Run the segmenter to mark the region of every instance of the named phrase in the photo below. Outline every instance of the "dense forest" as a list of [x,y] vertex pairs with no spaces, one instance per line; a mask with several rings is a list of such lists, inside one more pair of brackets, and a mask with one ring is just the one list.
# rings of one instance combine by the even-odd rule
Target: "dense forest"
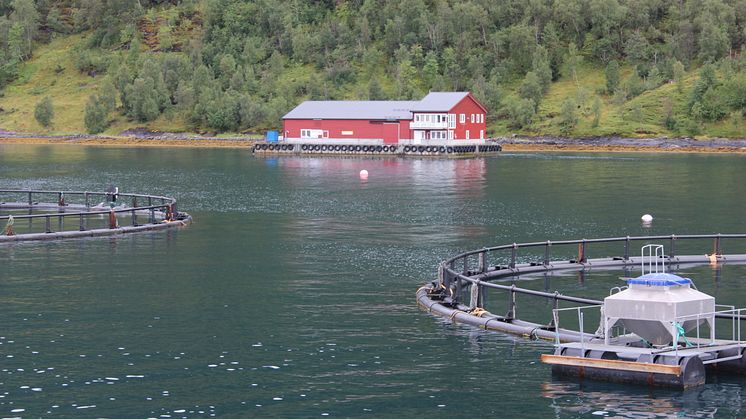
[[[741,124],[746,103],[746,0],[402,0],[394,2],[379,0],[180,0],[0,0],[0,90],[23,82],[24,68],[40,48],[56,39],[79,36],[71,54],[77,74],[96,81],[78,112],[87,132],[105,132],[113,119],[121,118],[134,124],[178,118],[190,129],[223,132],[255,131],[278,126],[281,116],[304,99],[409,99],[421,97],[429,91],[471,90],[489,109],[492,126],[572,134],[580,118],[598,128],[606,107],[617,106],[622,119],[642,124],[650,108],[634,98],[665,86],[653,99],[659,120],[649,122],[670,133],[695,135],[707,124],[727,120]],[[54,125],[55,99],[40,91],[35,104],[35,117],[41,126]],[[559,81],[565,81],[560,101],[544,104],[547,92]],[[602,74],[601,85],[585,82],[587,74]],[[56,74],[71,70],[57,66]]]

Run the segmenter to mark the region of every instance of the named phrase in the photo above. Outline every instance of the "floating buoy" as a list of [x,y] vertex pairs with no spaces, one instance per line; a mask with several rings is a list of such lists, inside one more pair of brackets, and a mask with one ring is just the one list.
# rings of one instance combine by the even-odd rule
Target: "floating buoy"
[[644,214],[641,218],[642,221],[648,223],[652,221],[653,220],[653,216],[649,214]]
[[368,171],[364,169],[359,172],[360,179],[367,179],[368,177]]

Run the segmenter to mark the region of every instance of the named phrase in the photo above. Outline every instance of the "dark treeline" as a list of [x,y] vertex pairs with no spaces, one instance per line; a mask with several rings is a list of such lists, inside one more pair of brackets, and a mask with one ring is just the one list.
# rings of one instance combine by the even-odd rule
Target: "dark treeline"
[[[108,79],[86,107],[86,124],[92,132],[105,129],[107,114],[118,111],[137,121],[150,121],[162,115],[184,115],[197,128],[221,131],[235,131],[276,126],[282,115],[303,99],[417,99],[430,90],[470,90],[498,115],[509,117],[516,126],[527,125],[551,82],[563,76],[572,78],[581,62],[606,69],[608,94],[625,100],[668,80],[676,80],[687,69],[739,56],[746,40],[746,0],[402,0],[394,2],[379,0],[255,0],[151,1],[139,0],[0,0],[0,86],[16,78],[20,62],[32,56],[34,42],[44,42],[58,34],[87,32],[84,44],[75,52],[79,70]],[[711,67],[705,67],[705,81],[695,86],[688,112],[705,121],[721,118],[732,109],[740,109],[741,104],[716,94],[728,80],[719,83]],[[620,65],[634,67],[631,78],[621,83]],[[516,100],[505,100],[506,85],[519,92]],[[151,27],[158,33],[155,42],[147,36]],[[738,66],[730,79],[742,79]],[[741,85],[728,85],[729,92]]]

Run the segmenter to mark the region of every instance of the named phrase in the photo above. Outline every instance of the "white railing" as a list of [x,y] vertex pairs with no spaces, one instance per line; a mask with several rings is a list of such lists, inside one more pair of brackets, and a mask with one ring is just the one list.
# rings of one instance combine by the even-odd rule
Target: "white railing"
[[577,313],[579,325],[580,339],[582,353],[585,353],[585,342],[584,321],[584,312],[593,309],[601,310],[604,305],[593,305],[589,306],[580,306],[560,309],[556,308],[552,310],[553,322],[555,329],[555,345],[560,346],[560,318],[559,313],[563,311],[573,311]]
[[[733,306],[725,305],[716,305],[719,307],[727,307],[730,309],[705,313],[701,313],[677,317],[673,320],[672,325],[675,329],[677,325],[681,325],[688,320],[696,320],[695,336],[688,336],[696,339],[695,344],[691,344],[692,347],[699,348],[703,346],[708,346],[715,345],[717,340],[716,317],[724,318],[730,318],[731,322],[730,341],[734,343],[741,342],[741,320],[746,312],[746,308],[741,308],[737,309]],[[701,334],[700,325],[707,320],[711,320],[709,341],[705,342],[701,338]],[[678,344],[671,347],[678,353]],[[681,337],[687,337],[686,334]]]
[[448,129],[448,122],[431,122],[422,121],[418,122],[410,122],[410,128],[415,129]]

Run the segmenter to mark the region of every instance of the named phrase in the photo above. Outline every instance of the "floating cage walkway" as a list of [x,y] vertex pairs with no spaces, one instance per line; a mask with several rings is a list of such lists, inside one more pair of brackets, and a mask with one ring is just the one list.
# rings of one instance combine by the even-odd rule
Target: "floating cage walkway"
[[186,226],[191,223],[192,218],[188,213],[176,211],[176,199],[170,197],[129,193],[112,192],[22,190],[9,189],[0,191],[0,243],[85,237],[106,236]]
[[[719,319],[727,319],[732,325],[732,335],[729,339],[711,340],[701,339],[697,328],[697,336],[679,350],[679,341],[669,348],[660,350],[628,348],[629,344],[604,345],[604,337],[597,331],[589,333],[583,323],[583,309],[600,309],[604,301],[554,292],[533,290],[495,282],[521,275],[558,271],[584,271],[592,269],[633,269],[651,261],[648,257],[630,255],[633,244],[668,243],[669,254],[655,257],[668,266],[702,264],[746,263],[746,253],[724,253],[724,244],[746,248],[746,234],[713,234],[627,237],[521,243],[485,248],[460,254],[441,262],[438,269],[438,279],[419,288],[416,293],[417,305],[429,312],[449,319],[454,322],[529,338],[555,341],[556,355],[542,355],[542,361],[553,364],[553,371],[572,376],[604,379],[613,381],[685,388],[703,384],[705,367],[718,370],[746,374],[746,341],[741,341],[741,322],[746,320],[746,310],[731,308],[708,314]],[[519,319],[518,296],[551,301],[552,306],[546,324]],[[484,309],[486,290],[503,292],[506,300],[505,314],[494,314]],[[578,331],[559,326],[559,313],[565,310],[577,311]],[[559,308],[560,302],[569,302],[582,305],[573,309]],[[588,256],[595,250],[616,255],[594,258]],[[689,254],[677,254],[678,248],[686,248]],[[632,356],[634,361],[624,358]]]
[[491,142],[485,142],[478,144],[457,144],[449,143],[420,145],[348,143],[336,141],[315,141],[313,142],[262,142],[255,144],[252,150],[255,154],[264,155],[351,155],[384,156],[438,157],[465,157],[494,155],[502,150],[501,145]]

